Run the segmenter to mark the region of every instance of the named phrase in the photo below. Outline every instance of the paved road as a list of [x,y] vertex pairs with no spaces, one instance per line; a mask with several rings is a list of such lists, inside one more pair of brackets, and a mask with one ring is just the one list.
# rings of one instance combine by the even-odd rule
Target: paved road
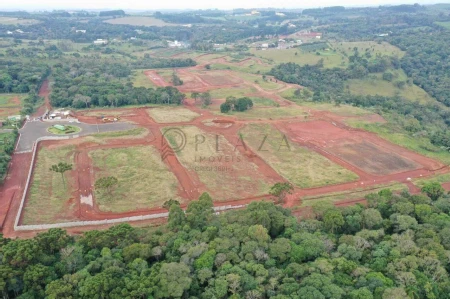
[[16,152],[24,152],[31,151],[33,147],[34,142],[39,138],[44,137],[50,137],[61,136],[52,134],[47,131],[48,128],[56,124],[67,125],[72,125],[80,127],[82,131],[74,135],[67,135],[71,138],[77,138],[77,137],[89,135],[97,133],[120,131],[128,130],[136,127],[135,125],[128,123],[116,122],[118,123],[98,124],[73,123],[61,122],[50,122],[32,121],[26,123],[23,128],[19,130],[20,136],[18,144],[16,148]]

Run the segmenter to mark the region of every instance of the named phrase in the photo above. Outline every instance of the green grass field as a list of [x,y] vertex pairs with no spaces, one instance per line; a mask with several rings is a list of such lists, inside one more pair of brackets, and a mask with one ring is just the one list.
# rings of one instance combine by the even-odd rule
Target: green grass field
[[404,184],[396,183],[392,183],[394,184],[375,186],[377,187],[364,188],[356,189],[349,192],[339,192],[326,195],[319,196],[307,197],[302,198],[300,207],[307,207],[311,206],[316,203],[321,202],[326,202],[335,203],[343,201],[348,201],[362,199],[369,194],[376,193],[384,189],[389,189],[394,192],[404,190],[408,190],[408,187]]
[[255,97],[251,97],[252,100],[255,107],[261,106],[265,106],[278,107],[278,103],[272,100],[267,98]]
[[[309,115],[304,108],[298,106],[282,107],[269,107],[271,108],[263,107],[259,108],[257,104],[256,107],[243,112],[231,111],[225,115],[232,115],[237,117],[239,119],[271,119],[294,118],[304,119]],[[219,115],[224,115],[224,114],[218,110],[212,112]]]
[[135,87],[154,88],[157,86],[144,74],[144,70],[137,70],[133,72],[132,78],[133,86]]
[[[57,147],[44,147],[38,152],[36,165],[34,169],[30,190],[23,214],[23,224],[40,224],[62,222],[77,219],[73,214],[76,208],[76,200],[70,200],[76,186],[75,177],[71,176],[69,171],[64,174],[66,184],[64,185],[61,174],[53,172],[49,170],[52,165],[60,162],[64,162],[74,164],[75,146],[59,146]],[[73,171],[77,167],[73,164]]]
[[425,178],[421,178],[413,179],[413,183],[420,188],[423,187],[425,183],[432,182],[446,183],[450,182],[450,173],[445,174],[437,175],[436,176]]
[[440,26],[450,30],[450,22],[436,22],[434,23]]
[[239,97],[243,97],[256,92],[258,91],[254,88],[246,87],[242,87],[238,86],[238,87],[223,88],[215,89],[209,91],[213,99],[224,99],[229,96]]
[[324,67],[331,68],[343,66],[347,64],[347,59],[340,54],[331,52],[319,51],[320,55],[318,55],[314,52],[306,52],[300,49],[296,49],[291,49],[282,50],[274,49],[269,49],[264,51],[260,50],[255,50],[253,48],[250,52],[258,57],[262,58],[267,59],[275,64],[292,62],[301,65],[307,65],[305,64],[313,65],[318,63],[322,58],[324,61]]
[[[0,108],[20,107],[21,107],[23,98],[24,98],[28,95],[24,94],[11,94],[7,93],[9,94],[0,94]],[[14,98],[18,98],[20,102],[18,103],[14,102],[13,100]]]
[[48,132],[49,132],[56,135],[60,135],[73,134],[77,133],[81,131],[81,128],[80,128],[76,126],[65,126],[65,128],[64,130],[60,130],[54,127],[50,127],[48,130]]
[[257,75],[241,72],[235,72],[235,76],[236,75],[248,82],[257,84],[262,88],[266,90],[274,90],[279,89],[283,87],[283,85],[275,82],[268,79],[264,80],[262,76],[263,75]]
[[349,56],[354,54],[354,48],[357,48],[359,53],[364,54],[367,48],[372,57],[376,57],[376,54],[391,56],[398,56],[399,58],[403,57],[405,53],[398,48],[386,42],[379,43],[372,41],[362,41],[360,42],[334,42],[330,44],[332,48],[339,52],[344,53]]
[[253,74],[262,74],[268,72],[272,67],[273,66],[267,65],[262,65],[255,63],[250,63],[252,64],[242,66],[238,65],[231,65],[218,63],[214,63],[212,64],[211,65],[211,69],[218,70],[233,70],[233,71],[246,73]]
[[[421,103],[437,102],[425,91],[416,85],[406,85],[402,88],[397,87],[393,82],[389,82],[382,79],[382,74],[375,74],[376,78],[354,79],[348,80],[346,84],[347,84],[351,93],[357,95],[374,95],[387,96],[391,97],[397,95],[397,94],[412,101],[417,101]],[[402,71],[391,71],[396,78],[394,81],[406,81],[408,76]]]
[[95,200],[101,211],[122,212],[159,207],[167,200],[171,199],[182,200],[177,196],[178,186],[178,181],[175,176],[168,168],[161,159],[159,152],[154,147],[148,146],[137,146],[127,148],[117,148],[93,150],[89,154],[93,162],[93,166],[98,169],[95,173],[95,179],[108,176],[115,176],[118,180],[118,184],[114,190],[109,194],[102,190],[95,190]]
[[[357,175],[332,162],[324,157],[314,152],[300,146],[288,140],[289,148],[285,146],[286,144],[283,138],[283,134],[269,124],[249,124],[240,131],[245,142],[274,169],[281,175],[297,187],[304,188],[310,188],[352,181],[358,179]],[[259,150],[264,136],[268,136],[261,150]]]

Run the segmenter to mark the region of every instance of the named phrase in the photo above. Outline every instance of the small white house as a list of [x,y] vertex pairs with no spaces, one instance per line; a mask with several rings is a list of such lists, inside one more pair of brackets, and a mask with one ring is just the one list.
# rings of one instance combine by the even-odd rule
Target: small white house
[[108,44],[108,41],[106,40],[100,39],[96,39],[98,40],[94,41],[94,44],[97,45],[104,45]]
[[86,30],[77,30],[74,32],[79,33],[84,33],[82,34],[86,33]]

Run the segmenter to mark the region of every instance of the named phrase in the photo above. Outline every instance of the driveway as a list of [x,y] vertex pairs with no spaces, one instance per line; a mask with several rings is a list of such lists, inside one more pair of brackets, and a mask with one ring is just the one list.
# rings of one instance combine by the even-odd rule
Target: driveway
[[81,123],[53,122],[30,121],[25,123],[24,127],[19,130],[20,136],[16,149],[16,153],[24,152],[28,152],[32,150],[34,142],[39,138],[44,137],[60,137],[64,135],[58,135],[50,133],[46,130],[56,124],[67,125],[72,125],[82,128],[81,132],[73,135],[65,135],[71,138],[76,138],[82,136],[90,135],[98,133],[121,131],[132,129],[136,127],[135,125],[128,123],[124,123],[120,122],[103,124],[89,124]]

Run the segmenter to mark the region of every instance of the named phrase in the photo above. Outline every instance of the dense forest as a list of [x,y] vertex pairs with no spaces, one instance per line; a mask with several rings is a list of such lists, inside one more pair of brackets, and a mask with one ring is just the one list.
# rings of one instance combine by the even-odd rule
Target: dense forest
[[4,297],[39,298],[258,298],[358,299],[450,298],[449,262],[450,250],[450,197],[444,194],[440,186],[430,183],[422,189],[428,195],[393,194],[389,189],[367,196],[368,206],[359,205],[338,209],[330,203],[318,202],[313,207],[315,218],[298,220],[287,210],[270,202],[253,202],[246,209],[214,215],[212,200],[206,192],[196,201],[190,202],[185,215],[176,201],[170,201],[166,206],[170,211],[167,225],[159,228],[133,228],[126,224],[115,226],[105,231],[90,231],[79,237],[71,237],[61,229],[52,229],[32,239],[14,240],[0,238],[0,284]]
[[20,93],[37,92],[40,86],[50,72],[50,68],[46,64],[36,63],[26,64],[0,60],[0,93]]
[[95,106],[115,106],[151,104],[173,104],[180,105],[186,96],[173,87],[162,87],[157,89],[140,87],[139,88],[133,87],[132,82],[127,82],[126,78],[131,74],[131,69],[125,64],[114,63],[108,64],[101,64],[89,60],[81,61],[71,66],[64,66],[61,64],[55,65],[52,75],[54,81],[52,93],[50,97],[52,105],[56,107],[64,107],[85,108]]

